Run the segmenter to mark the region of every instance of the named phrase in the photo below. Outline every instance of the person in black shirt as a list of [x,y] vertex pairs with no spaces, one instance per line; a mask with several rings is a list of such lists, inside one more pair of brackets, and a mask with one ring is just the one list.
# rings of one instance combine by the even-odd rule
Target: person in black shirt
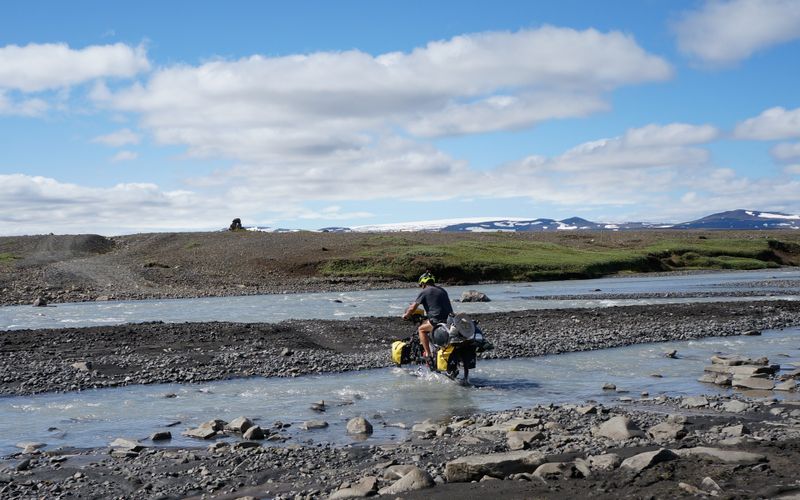
[[435,284],[435,278],[429,271],[420,276],[418,283],[422,289],[415,300],[408,307],[403,316],[404,319],[409,319],[418,307],[422,306],[426,312],[428,319],[421,324],[418,329],[419,337],[424,350],[423,356],[428,357],[432,355],[429,338],[434,329],[435,324],[447,322],[449,316],[453,314],[453,308],[446,290]]

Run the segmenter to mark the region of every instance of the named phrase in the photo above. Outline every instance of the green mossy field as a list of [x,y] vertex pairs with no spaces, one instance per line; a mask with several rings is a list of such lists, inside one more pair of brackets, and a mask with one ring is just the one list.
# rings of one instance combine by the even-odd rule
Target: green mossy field
[[332,276],[381,276],[412,281],[423,269],[429,269],[442,279],[459,282],[472,282],[492,280],[515,281],[592,278],[616,273],[711,269],[745,270],[771,268],[783,265],[796,265],[800,260],[800,244],[766,238],[713,238],[702,236],[691,239],[664,239],[652,242],[634,242],[626,246],[610,248],[592,239],[576,246],[517,238],[499,233],[496,238],[476,240],[461,239],[448,243],[418,243],[409,237],[390,235],[378,235],[368,239],[362,250],[352,257],[333,259],[323,263],[320,267],[321,274]]

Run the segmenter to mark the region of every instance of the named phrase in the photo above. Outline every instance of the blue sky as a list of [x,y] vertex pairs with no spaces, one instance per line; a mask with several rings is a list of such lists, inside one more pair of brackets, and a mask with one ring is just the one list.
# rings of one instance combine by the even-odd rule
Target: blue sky
[[800,2],[789,0],[651,1],[570,1],[554,2],[390,2],[386,1],[292,2],[3,2],[0,16],[0,234],[99,232],[109,234],[155,231],[219,229],[238,216],[248,225],[313,229],[329,226],[360,226],[421,220],[494,217],[564,218],[575,215],[599,221],[684,221],[717,211],[741,208],[800,213],[800,33]]

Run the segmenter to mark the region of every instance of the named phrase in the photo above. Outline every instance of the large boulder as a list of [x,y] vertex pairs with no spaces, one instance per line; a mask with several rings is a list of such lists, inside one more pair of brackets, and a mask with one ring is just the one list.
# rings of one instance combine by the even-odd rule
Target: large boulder
[[611,418],[599,426],[592,429],[592,433],[596,436],[605,437],[617,441],[621,441],[637,437],[644,437],[645,435],[628,416],[616,416]]
[[466,456],[447,462],[445,468],[445,477],[448,482],[467,482],[480,479],[484,476],[489,476],[497,478],[504,478],[510,474],[535,471],[537,467],[545,461],[542,453],[531,451],[510,451],[512,452]]
[[474,290],[469,290],[463,292],[461,296],[461,302],[490,302],[490,299],[485,293]]
[[373,428],[370,422],[363,417],[355,417],[347,422],[346,428],[348,434],[365,435],[373,434]]
[[254,425],[252,421],[246,417],[242,416],[233,420],[229,423],[224,426],[225,430],[227,430],[239,433],[245,433],[248,429]]
[[574,463],[568,462],[551,462],[540,465],[533,473],[533,476],[546,480],[555,480],[567,478],[581,478],[585,476],[577,469]]
[[377,485],[377,478],[372,476],[368,476],[363,478],[357,483],[349,487],[340,489],[332,493],[329,498],[330,500],[354,498],[360,498],[370,496],[375,493]]
[[681,439],[686,436],[687,432],[684,424],[679,422],[671,422],[667,421],[658,424],[648,429],[648,434],[655,439],[659,441],[676,440]]
[[678,455],[674,452],[664,448],[654,451],[646,452],[635,455],[626,459],[621,463],[620,468],[635,472],[637,473],[658,463],[671,460],[677,459]]
[[434,482],[430,475],[425,471],[417,467],[413,467],[404,475],[398,480],[389,486],[382,488],[378,491],[379,495],[392,495],[429,488],[434,486]]
[[775,385],[774,381],[764,378],[752,376],[734,376],[732,382],[733,387],[740,388],[760,390],[770,390],[774,389]]
[[749,465],[767,461],[767,458],[763,455],[755,453],[707,447],[696,447],[692,448],[679,449],[674,451],[680,456],[697,456],[716,461],[730,464],[745,465]]

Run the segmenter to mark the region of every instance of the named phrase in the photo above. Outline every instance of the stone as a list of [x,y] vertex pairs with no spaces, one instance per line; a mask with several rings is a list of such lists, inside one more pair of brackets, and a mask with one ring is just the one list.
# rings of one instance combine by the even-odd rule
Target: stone
[[733,413],[740,413],[747,410],[750,406],[746,403],[738,400],[732,400],[722,404],[722,410]]
[[675,358],[679,357],[677,355],[677,350],[673,349],[664,353],[664,357],[671,358],[675,359]]
[[183,435],[189,437],[203,439],[212,439],[218,432],[208,427],[199,427],[194,429],[189,429],[184,432]]
[[356,484],[346,488],[340,489],[332,493],[329,497],[330,500],[354,498],[360,498],[372,495],[375,492],[377,484],[377,478],[368,475],[367,477],[363,478]]
[[680,406],[684,408],[698,408],[705,407],[709,406],[709,401],[703,396],[692,396],[688,397],[684,397],[681,401]]
[[594,405],[587,405],[585,406],[581,406],[577,407],[575,411],[578,413],[582,415],[593,414],[597,414],[598,410],[596,406]]
[[131,451],[137,453],[146,448],[137,441],[139,440],[124,438],[117,438],[108,445],[112,448],[121,450],[126,451]]
[[436,424],[430,420],[426,420],[422,422],[414,425],[413,424],[411,431],[415,433],[431,436],[436,435],[440,427],[440,426]]
[[713,381],[716,385],[725,386],[731,386],[732,384],[733,376],[726,374],[717,374]]
[[507,444],[510,450],[521,450],[529,447],[535,441],[544,439],[545,435],[539,431],[511,431],[507,433]]
[[36,450],[43,448],[48,445],[41,442],[21,442],[14,445],[18,448],[22,448],[24,453],[30,453]]
[[47,305],[47,301],[42,297],[38,297],[33,301],[32,306],[37,307],[46,307]]
[[780,367],[779,365],[771,365],[767,366],[757,365],[744,365],[730,366],[715,364],[704,367],[704,371],[706,372],[746,376],[751,376],[760,374],[769,375],[776,373]]
[[606,471],[616,469],[622,461],[621,457],[615,453],[609,453],[595,456],[590,456],[588,460],[592,470],[601,470]]
[[79,371],[85,372],[89,372],[92,370],[92,366],[93,366],[91,361],[82,361],[80,362],[76,362],[71,365],[71,367]]
[[156,432],[151,435],[150,438],[151,441],[158,441],[171,440],[172,438],[171,432],[167,431],[159,431],[161,432]]
[[699,488],[690,484],[683,482],[679,482],[678,487],[682,490],[692,495],[699,496],[705,496],[708,494]]
[[707,447],[696,447],[676,450],[674,452],[680,456],[697,456],[729,464],[746,465],[755,464],[767,461],[767,458],[763,455],[755,453]]
[[772,380],[757,377],[749,376],[740,377],[734,376],[732,383],[733,387],[750,389],[761,390],[771,390],[776,386]]
[[713,479],[709,477],[705,477],[701,483],[701,488],[706,491],[711,493],[716,492],[721,492],[721,487]]
[[214,419],[200,424],[199,428],[212,429],[210,430],[222,432],[224,429],[227,424],[224,420],[218,419]]
[[461,296],[461,302],[490,302],[489,297],[485,293],[474,290],[469,290],[463,292]]
[[637,473],[656,464],[667,461],[677,459],[678,455],[674,452],[667,449],[663,448],[655,451],[640,453],[626,459],[621,463],[620,468],[626,469]]
[[329,425],[327,421],[321,420],[310,420],[302,423],[301,428],[308,430],[320,429],[327,428]]
[[326,411],[326,408],[324,400],[319,401],[311,404],[310,409],[311,409],[318,412],[322,412]]
[[367,435],[372,434],[373,428],[370,422],[363,417],[357,417],[350,419],[347,423],[346,428],[348,434],[358,434]]
[[655,439],[660,441],[671,440],[669,441],[681,439],[687,435],[686,427],[683,424],[674,422],[662,422],[648,429],[648,434]]
[[511,474],[525,472],[532,472],[545,461],[542,453],[530,451],[513,451],[509,452],[466,456],[447,462],[445,466],[445,477],[448,482],[467,482],[480,479],[484,476],[503,478]]
[[551,462],[542,464],[533,472],[533,476],[546,480],[556,480],[566,478],[579,478],[583,476],[574,465],[573,463],[567,462]]
[[265,439],[266,435],[264,431],[259,425],[253,425],[247,429],[242,435],[243,439],[250,440],[261,440]]
[[592,428],[592,435],[604,437],[618,441],[626,440],[635,437],[642,437],[646,435],[642,432],[630,418],[626,416],[615,416],[604,422],[598,427]]
[[705,372],[697,380],[698,382],[707,383],[715,383],[716,380],[719,375],[718,374]]
[[616,385],[611,383],[605,383],[602,388],[604,390],[616,390]]
[[392,480],[396,480],[401,478],[417,467],[413,465],[390,465],[384,470],[383,475],[384,479]]
[[729,366],[734,366],[754,364],[751,359],[736,355],[730,356],[717,355],[713,355],[710,359],[713,364],[717,364]]
[[797,383],[794,379],[790,379],[779,383],[775,385],[774,389],[782,391],[795,391],[797,388]]
[[732,437],[739,437],[748,434],[750,434],[750,430],[743,424],[739,424],[737,425],[729,426],[721,429],[720,433],[725,436]]
[[[291,356],[294,354],[292,350],[287,347],[284,347],[281,352],[281,355],[284,356]],[[323,405],[324,407],[324,403],[323,401]]]
[[224,426],[225,430],[231,431],[239,433],[244,433],[255,424],[249,418],[241,416],[236,418],[229,423]]
[[232,222],[229,227],[229,231],[234,231],[241,230],[243,229],[242,225],[241,220],[240,218],[234,218]]
[[415,491],[433,487],[435,484],[431,476],[425,471],[417,467],[413,467],[413,469],[409,470],[405,475],[389,486],[382,488],[378,491],[378,495],[393,495],[411,491]]
[[261,444],[254,441],[240,441],[233,444],[232,448],[237,450],[258,448],[261,447]]

